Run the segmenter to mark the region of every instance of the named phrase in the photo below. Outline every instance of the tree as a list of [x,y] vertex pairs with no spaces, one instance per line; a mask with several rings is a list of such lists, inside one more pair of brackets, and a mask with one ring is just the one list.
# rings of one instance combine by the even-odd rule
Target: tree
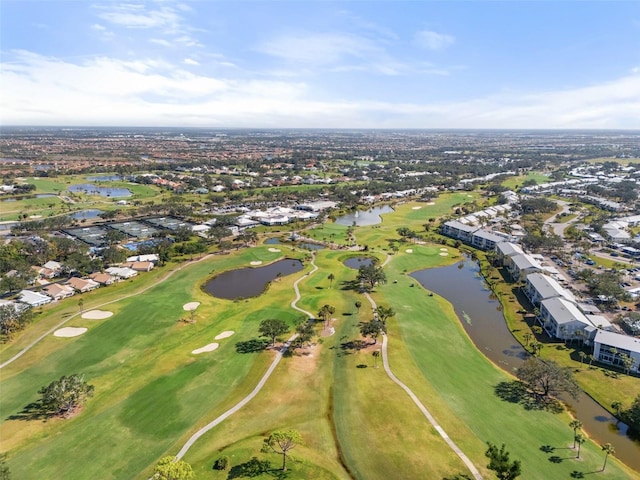
[[630,372],[633,367],[635,363],[635,359],[629,355],[625,353],[621,353],[619,356],[626,374],[630,376]]
[[376,313],[378,317],[382,323],[386,323],[386,319],[395,316],[396,312],[394,311],[392,307],[386,307],[381,305],[376,307]]
[[7,341],[12,338],[13,334],[23,329],[33,318],[33,312],[31,308],[21,309],[17,309],[10,305],[0,306],[0,341]]
[[602,471],[604,471],[606,467],[607,460],[609,455],[615,453],[615,448],[609,443],[605,443],[601,448],[605,453],[604,463],[603,464]]
[[619,401],[615,401],[611,403],[611,408],[615,410],[616,414],[616,416],[619,420],[620,416],[621,410],[623,404]]
[[78,300],[78,304],[80,311],[81,315],[82,314],[84,310],[84,300],[85,299],[81,298]]
[[276,431],[271,433],[268,438],[264,440],[262,452],[273,452],[282,455],[283,459],[282,467],[282,471],[286,471],[286,461],[288,453],[297,445],[302,443],[302,435],[296,430],[289,430],[285,431]]
[[377,338],[381,333],[386,332],[386,327],[384,323],[379,320],[374,319],[368,322],[361,323],[360,331],[361,335],[365,337],[369,337],[373,339],[374,346],[377,342]]
[[376,350],[372,353],[374,360],[374,368],[376,368],[378,367],[377,363],[378,359],[380,356],[381,355],[380,350]]
[[379,267],[372,263],[373,264],[367,265],[361,265],[358,270],[358,273],[356,279],[359,282],[366,285],[369,291],[373,289],[376,284],[386,283],[386,275],[383,271],[382,267]]
[[561,367],[556,363],[552,361],[545,361],[535,357],[529,357],[516,371],[516,376],[527,385],[530,391],[537,397],[542,400],[549,400],[550,397],[556,397],[562,392],[566,392],[575,398],[579,392],[579,388],[571,373],[570,369]]
[[498,447],[490,442],[487,442],[488,448],[484,455],[490,459],[490,462],[487,468],[494,471],[499,480],[514,480],[521,475],[521,462],[515,459],[512,463],[509,459],[509,453],[505,450],[505,445],[504,443],[498,451]]
[[361,309],[362,303],[361,301],[356,301],[355,303],[355,307],[356,307],[358,314],[359,312],[360,307]]
[[577,443],[578,449],[576,458],[580,458],[581,445],[585,443],[586,439],[585,435],[581,433],[577,433],[574,437],[574,449]]
[[328,276],[328,278],[330,281],[330,288],[332,287],[332,283],[335,278],[335,275],[332,273],[331,272]]
[[588,357],[588,354],[583,351],[580,351],[578,354],[581,360],[582,365],[583,364],[585,359]]
[[154,480],[191,480],[196,477],[190,464],[182,460],[177,460],[177,457],[167,456],[161,459],[156,466],[154,474],[152,478]]
[[336,310],[335,307],[327,304],[326,304],[321,307],[321,308],[318,313],[318,317],[322,318],[326,326],[327,325],[328,325],[329,320]]
[[276,339],[278,336],[288,332],[289,328],[287,324],[281,319],[266,319],[261,322],[259,327],[259,331],[262,337],[263,336],[271,339],[272,345],[275,345]]
[[582,428],[583,424],[580,420],[574,419],[569,424],[569,426],[573,429],[574,435],[574,444],[573,446],[574,450],[576,446],[576,442],[575,439],[578,433],[577,430],[581,428]]
[[38,392],[41,396],[41,402],[42,408],[55,414],[61,414],[66,415],[72,412],[75,408],[80,406],[85,402],[87,398],[92,397],[94,392],[94,386],[84,381],[84,376],[79,374],[74,374],[67,376],[63,376],[58,380],[54,381],[47,386],[40,389]]

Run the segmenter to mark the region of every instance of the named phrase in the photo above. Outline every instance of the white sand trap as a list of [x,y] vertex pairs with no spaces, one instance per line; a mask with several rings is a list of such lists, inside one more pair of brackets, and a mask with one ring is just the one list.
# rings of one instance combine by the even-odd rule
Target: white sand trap
[[29,218],[32,219],[37,219],[42,218],[42,215],[30,215]]
[[275,253],[281,252],[281,250],[276,248],[270,247],[272,248],[268,248],[268,251],[274,253]]
[[81,318],[86,319],[95,320],[99,320],[108,318],[112,316],[113,316],[113,312],[109,311],[97,310],[93,310],[82,313]]
[[200,304],[200,302],[190,302],[183,305],[183,310],[188,311],[192,311],[196,309]]
[[412,210],[418,210],[422,208],[421,206],[416,206],[412,207]]
[[413,249],[406,249],[405,252],[408,253],[413,253]]
[[223,331],[215,337],[215,340],[218,340],[227,338],[233,335],[234,335],[235,332],[233,331]]
[[440,254],[438,255],[443,256],[447,256],[449,255],[448,252],[440,252]]
[[53,335],[57,337],[65,337],[63,338],[75,337],[83,334],[89,329],[82,327],[65,327],[55,331]]
[[467,197],[473,197],[473,195],[469,194],[467,194]]
[[440,248],[440,251],[444,252],[448,252],[448,249],[446,248]]
[[435,205],[435,202],[429,202],[425,205],[430,205],[428,206],[432,205]]
[[211,343],[203,347],[196,349],[191,352],[193,354],[197,354],[214,351],[215,350],[219,347],[219,343]]
[[264,262],[260,261],[252,261],[251,260],[250,265],[260,265]]

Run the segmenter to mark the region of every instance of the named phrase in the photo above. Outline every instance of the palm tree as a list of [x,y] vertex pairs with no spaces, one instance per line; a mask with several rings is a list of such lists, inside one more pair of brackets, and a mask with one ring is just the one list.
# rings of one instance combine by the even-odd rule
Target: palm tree
[[82,299],[81,297],[78,302],[78,304],[80,311],[81,315],[83,313],[84,301],[83,297]]
[[331,272],[328,276],[328,278],[330,281],[330,288],[332,287],[332,283],[335,278],[335,275],[332,273]]
[[581,428],[582,428],[583,424],[580,420],[575,419],[569,423],[569,426],[573,429],[574,433],[574,443],[573,447],[575,450],[576,444],[577,430]]
[[577,433],[574,437],[574,445],[576,445],[577,443],[578,449],[576,458],[580,458],[580,454],[581,446],[586,440],[585,436],[581,433]]
[[380,356],[380,350],[375,350],[372,354],[374,358],[374,368],[378,368],[377,363],[377,361]]
[[621,409],[623,404],[619,401],[614,401],[613,403],[612,401],[611,408],[613,408],[616,412],[616,417],[618,422],[619,422],[619,418],[621,413]]
[[331,317],[336,310],[335,307],[327,304],[326,304],[321,307],[321,308],[318,314],[319,317],[323,318],[326,327],[328,324],[328,322]]
[[583,364],[586,357],[587,359],[588,355],[583,351],[580,351],[578,354],[581,360],[582,365]]
[[357,310],[358,313],[360,308],[361,308],[362,304],[362,302],[358,300],[358,301],[355,302],[355,306]]
[[604,471],[606,467],[607,460],[609,455],[615,453],[615,448],[609,443],[607,443],[601,447],[602,449],[605,453],[605,457],[602,469],[602,471]]
[[527,332],[524,334],[525,346],[529,346],[529,343],[532,337],[532,334],[529,332]]

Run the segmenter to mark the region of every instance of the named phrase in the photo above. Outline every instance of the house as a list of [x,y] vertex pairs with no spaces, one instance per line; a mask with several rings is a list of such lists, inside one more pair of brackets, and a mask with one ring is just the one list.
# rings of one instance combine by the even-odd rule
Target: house
[[138,255],[127,257],[126,261],[129,262],[150,262],[157,263],[159,260],[159,255],[157,254],[145,254],[141,255]]
[[47,286],[42,291],[55,300],[58,300],[69,297],[74,295],[75,293],[74,289],[66,285],[54,283]]
[[466,242],[470,241],[474,232],[478,230],[478,227],[476,226],[467,225],[459,221],[454,220],[445,222],[442,226],[442,231],[443,235]]
[[121,279],[126,279],[131,278],[137,275],[136,271],[130,268],[126,267],[110,267],[106,269],[107,273]]
[[117,279],[111,275],[107,273],[106,273],[97,272],[93,273],[89,276],[93,281],[98,283],[102,285],[110,285],[116,281],[117,281]]
[[43,266],[30,266],[31,269],[35,274],[38,278],[42,278],[51,279],[55,277],[59,272],[53,270],[45,267]]
[[33,307],[41,306],[50,303],[52,300],[52,298],[46,295],[36,292],[28,290],[22,290],[20,293],[19,302],[24,303]]
[[521,254],[510,257],[510,261],[506,268],[514,281],[524,281],[528,275],[542,270],[542,267],[538,261],[529,254]]
[[62,271],[62,266],[63,265],[58,262],[54,261],[48,261],[42,266],[45,268],[53,271],[55,276],[59,275]]
[[154,263],[149,261],[136,261],[123,265],[137,272],[147,272],[153,269],[154,267]]
[[496,258],[500,265],[505,266],[510,262],[511,257],[524,254],[524,252],[520,246],[514,243],[508,242],[499,242],[495,247]]
[[535,307],[539,307],[542,300],[555,297],[562,297],[572,302],[575,302],[575,298],[573,294],[563,287],[554,279],[546,275],[539,273],[532,273],[527,276],[524,288],[524,293],[530,301]]
[[624,354],[629,356],[634,362],[631,371],[640,373],[640,339],[634,337],[608,331],[604,330],[598,330],[595,335],[594,344],[594,353],[593,355],[596,360],[601,362],[624,367],[621,355]]
[[100,284],[90,279],[86,279],[75,277],[73,277],[68,280],[67,284],[76,290],[80,292],[85,292],[93,290],[99,287]]
[[576,332],[592,325],[584,314],[578,308],[575,304],[562,297],[555,297],[542,300],[540,306],[540,312],[538,316],[539,321],[547,333],[553,337],[565,340],[569,340],[576,337]]
[[482,250],[493,250],[497,244],[504,241],[504,238],[494,233],[482,229],[478,230],[472,234],[471,245]]

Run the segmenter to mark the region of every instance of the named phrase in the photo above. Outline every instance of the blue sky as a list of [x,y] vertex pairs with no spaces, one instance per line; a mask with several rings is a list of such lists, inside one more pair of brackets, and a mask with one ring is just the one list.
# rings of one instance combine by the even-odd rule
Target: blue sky
[[0,121],[5,125],[117,125],[235,127],[402,128],[577,128],[640,129],[640,2],[586,1],[345,1],[180,1],[0,0]]

